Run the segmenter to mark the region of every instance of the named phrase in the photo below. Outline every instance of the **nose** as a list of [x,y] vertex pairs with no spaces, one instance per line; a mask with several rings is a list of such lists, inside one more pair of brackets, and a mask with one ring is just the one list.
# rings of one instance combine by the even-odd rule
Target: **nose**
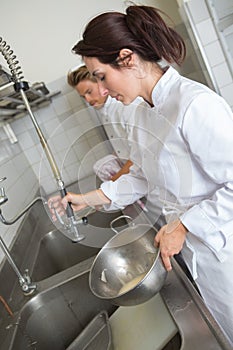
[[98,85],[99,91],[102,97],[103,96],[107,96],[109,94],[109,90],[108,89],[104,87],[102,83],[98,82]]

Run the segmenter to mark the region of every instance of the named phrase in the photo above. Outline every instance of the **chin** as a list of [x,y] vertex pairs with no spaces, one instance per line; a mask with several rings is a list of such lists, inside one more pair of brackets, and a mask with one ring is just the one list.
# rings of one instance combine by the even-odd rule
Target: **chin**
[[97,110],[101,109],[104,105],[104,102],[103,104],[99,104],[95,106],[92,107]]
[[120,101],[121,102],[125,105],[126,105],[126,106],[131,104],[134,100],[135,99],[130,100],[129,99]]

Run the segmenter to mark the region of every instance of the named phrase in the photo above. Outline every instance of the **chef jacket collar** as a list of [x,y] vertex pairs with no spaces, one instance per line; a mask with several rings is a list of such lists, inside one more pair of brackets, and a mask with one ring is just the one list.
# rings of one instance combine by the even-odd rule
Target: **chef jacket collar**
[[164,73],[155,86],[152,92],[152,98],[153,104],[156,108],[157,107],[162,104],[167,97],[169,93],[170,89],[173,84],[173,82],[179,78],[179,73],[171,66],[164,68]]

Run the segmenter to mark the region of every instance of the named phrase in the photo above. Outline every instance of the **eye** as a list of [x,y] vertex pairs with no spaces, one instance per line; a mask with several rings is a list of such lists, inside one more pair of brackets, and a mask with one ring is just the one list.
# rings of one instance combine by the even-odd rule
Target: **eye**
[[105,76],[101,76],[103,77],[99,77],[100,82],[101,81],[104,81],[105,80]]

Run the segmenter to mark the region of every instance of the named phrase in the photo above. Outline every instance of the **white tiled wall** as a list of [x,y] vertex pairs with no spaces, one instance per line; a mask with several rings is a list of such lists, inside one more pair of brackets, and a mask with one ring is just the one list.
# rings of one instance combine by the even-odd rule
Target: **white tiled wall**
[[[52,92],[58,90],[62,93],[52,99],[51,104],[34,112],[36,118],[51,150],[62,176],[63,181],[67,185],[93,173],[93,165],[95,161],[109,152],[109,148],[102,136],[100,128],[95,127],[98,123],[95,112],[89,110],[74,90],[67,85],[65,76],[61,78],[47,85],[48,89]],[[57,190],[57,185],[52,171],[38,137],[30,117],[28,115],[12,122],[11,126],[18,140],[16,144],[11,144],[1,127],[0,129],[0,178],[6,176],[8,179],[0,183],[5,189],[9,200],[1,206],[2,212],[6,219],[11,219],[19,213],[35,196],[41,186],[47,194]],[[20,220],[13,225],[9,226],[3,225],[0,221],[0,235],[9,248],[21,221]],[[0,262],[2,261],[3,253],[0,248]]]
[[223,48],[223,44],[221,40],[221,35],[216,29],[215,23],[213,19],[213,16],[207,5],[207,0],[184,0],[179,2],[181,7],[185,4],[188,8],[191,15],[192,24],[194,25],[194,29],[200,43],[202,47],[203,52],[211,74],[214,80],[217,92],[221,94],[226,100],[233,109],[233,72],[231,72],[231,64],[229,64],[229,57],[226,56],[226,52]]
[[[37,178],[24,153],[23,153],[19,144],[12,145],[6,137],[2,129],[0,129],[0,152],[1,156],[0,165],[0,178],[6,176],[8,179],[0,183],[0,187],[4,187],[9,201],[1,206],[2,213],[6,219],[11,219],[17,215],[27,203],[29,203],[35,195],[38,184]],[[21,220],[18,221],[18,222],[10,226],[6,226],[0,223],[0,234],[8,248],[12,241],[16,231],[20,224]],[[0,261],[2,261],[4,254],[0,248]]]

